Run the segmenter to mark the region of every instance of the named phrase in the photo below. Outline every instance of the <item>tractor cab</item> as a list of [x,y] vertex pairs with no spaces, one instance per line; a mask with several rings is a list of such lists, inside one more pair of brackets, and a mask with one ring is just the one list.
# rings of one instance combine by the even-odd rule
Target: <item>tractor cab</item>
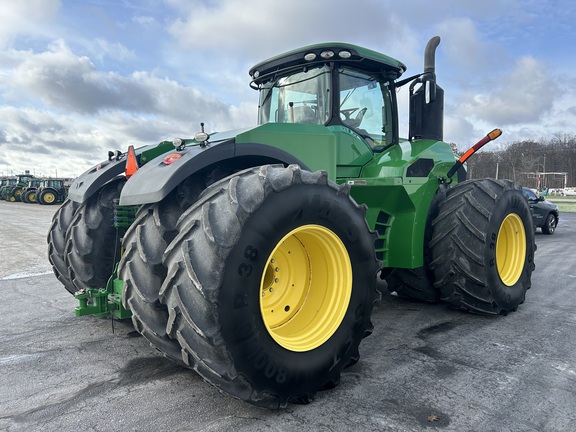
[[402,63],[382,54],[350,44],[334,43],[325,43],[305,47],[261,62],[250,70],[252,80],[251,87],[260,91],[258,123],[291,123],[325,125],[334,133],[342,132],[349,135],[359,135],[372,150],[378,151],[398,141],[395,80],[407,69]]
[[23,187],[27,185],[30,180],[34,178],[34,176],[27,171],[26,172],[25,174],[21,174],[17,176],[17,180],[16,184],[21,186]]
[[5,199],[8,194],[16,184],[16,177],[9,177],[1,180],[0,193],[0,199]]

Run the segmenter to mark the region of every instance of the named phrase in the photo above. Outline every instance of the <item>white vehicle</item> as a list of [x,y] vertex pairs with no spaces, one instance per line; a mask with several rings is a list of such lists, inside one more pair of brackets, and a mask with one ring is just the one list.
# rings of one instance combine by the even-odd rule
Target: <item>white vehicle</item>
[[562,195],[567,196],[576,196],[576,190],[573,188],[564,188],[562,192]]

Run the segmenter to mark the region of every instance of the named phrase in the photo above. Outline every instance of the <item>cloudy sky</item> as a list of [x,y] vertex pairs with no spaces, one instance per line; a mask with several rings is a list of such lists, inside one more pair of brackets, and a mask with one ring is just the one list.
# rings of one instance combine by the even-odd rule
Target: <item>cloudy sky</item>
[[[257,92],[249,88],[248,69],[258,61],[287,50],[317,42],[340,41],[366,46],[401,60],[409,67],[406,76],[422,72],[424,45],[432,35],[442,36],[436,62],[438,81],[445,90],[445,139],[465,149],[496,126],[504,130],[500,145],[523,139],[551,138],[555,133],[576,134],[576,2],[569,0],[402,0],[357,0],[351,1],[311,0],[0,0],[0,174],[10,174],[29,169],[39,175],[75,176],[105,158],[108,150],[144,145],[176,137],[191,137],[204,121],[209,131],[222,131],[256,124]],[[407,135],[407,93],[400,92],[401,135]]]

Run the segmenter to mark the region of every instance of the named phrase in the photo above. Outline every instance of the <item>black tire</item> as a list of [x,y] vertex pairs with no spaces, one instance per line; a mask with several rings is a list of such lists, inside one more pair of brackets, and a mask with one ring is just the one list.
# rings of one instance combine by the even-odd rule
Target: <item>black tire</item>
[[126,232],[123,242],[124,253],[118,268],[119,278],[124,281],[122,304],[132,312],[132,319],[135,329],[145,337],[153,347],[159,350],[168,358],[184,366],[188,366],[183,362],[179,342],[167,336],[166,329],[168,314],[166,306],[159,302],[159,289],[166,276],[167,270],[163,262],[163,255],[167,247],[177,234],[176,224],[182,213],[194,203],[207,185],[228,174],[230,170],[216,169],[207,173],[202,173],[188,178],[159,203],[144,206],[139,210],[136,220]]
[[[302,171],[299,167],[265,166],[244,171],[214,184],[205,191],[196,204],[183,214],[178,224],[179,233],[166,252],[167,277],[160,291],[160,300],[169,308],[168,334],[180,342],[184,362],[198,372],[207,381],[233,396],[259,406],[275,409],[292,402],[308,403],[318,390],[331,388],[338,384],[341,370],[359,359],[359,342],[373,330],[370,318],[373,304],[379,296],[376,286],[377,262],[374,249],[375,234],[370,231],[364,217],[366,209],[359,206],[348,196],[348,188],[329,182],[325,173]],[[301,303],[310,299],[333,327],[312,331],[306,325],[324,322],[313,316],[300,330],[308,336],[307,343],[300,342],[281,321],[282,314],[306,316],[307,304]],[[303,284],[296,280],[298,274],[311,275],[295,264],[299,259],[314,268],[316,278],[311,284],[305,275]],[[326,303],[318,304],[313,294],[320,291],[335,303],[327,312]],[[304,285],[311,289],[307,298],[301,290]],[[277,315],[273,315],[274,301],[278,301]],[[282,266],[285,276],[275,276]],[[276,286],[276,294],[272,296],[272,286]],[[278,260],[274,265],[273,250]],[[303,253],[305,243],[309,254]],[[271,295],[263,300],[262,293]],[[295,318],[288,323],[299,323]]]
[[37,203],[36,196],[36,191],[34,190],[30,190],[32,191],[27,191],[24,196],[24,201],[27,203]]
[[7,197],[7,201],[12,202],[20,201],[21,187],[17,186],[18,187],[14,187],[8,195]]
[[439,290],[433,285],[433,278],[429,269],[422,267],[412,269],[396,268],[385,278],[389,292],[396,292],[398,296],[407,300],[433,303],[437,303],[440,298]]
[[151,345],[159,350],[167,357],[183,365],[179,342],[168,337],[166,333],[166,324],[168,320],[168,313],[166,307],[160,303],[158,294],[160,287],[166,276],[166,270],[162,263],[163,253],[176,234],[176,223],[182,212],[179,208],[170,204],[178,204],[173,200],[165,200],[157,205],[150,205],[144,206],[139,210],[136,220],[131,226],[124,237],[123,246],[125,250],[119,265],[118,276],[123,282],[123,306],[132,312],[132,321],[135,329],[149,341]]
[[204,188],[204,182],[199,179],[189,179],[159,203],[143,206],[139,211],[135,221],[126,233],[122,244],[125,250],[118,268],[119,279],[124,280],[122,304],[132,312],[132,319],[135,329],[147,339],[151,345],[160,351],[167,357],[183,366],[187,366],[182,359],[182,355],[179,343],[167,335],[166,328],[168,313],[166,306],[159,302],[159,290],[166,277],[167,270],[163,263],[163,257],[165,250],[177,234],[176,225],[180,216],[196,199]]
[[120,256],[120,241],[121,233],[114,227],[113,220],[113,200],[118,199],[126,179],[122,178],[109,182],[99,191],[82,203],[76,211],[67,233],[66,260],[69,271],[68,275],[77,290],[89,288],[105,288],[108,280],[114,271],[114,267]]
[[431,266],[434,272],[436,281],[435,286],[440,289],[441,299],[455,308],[483,314],[506,314],[517,309],[518,305],[524,302],[526,291],[531,287],[531,275],[534,268],[534,253],[536,249],[533,225],[528,204],[522,194],[521,187],[508,180],[481,179],[463,182],[448,190],[445,200],[440,203],[439,215],[433,222],[433,237],[430,244],[432,256]]
[[55,192],[51,190],[44,190],[39,194],[38,199],[39,202],[44,205],[50,205],[57,204],[57,196]]
[[557,223],[557,219],[556,218],[553,214],[549,213],[546,218],[544,224],[541,228],[543,233],[549,235],[550,235],[554,234],[556,227]]
[[54,273],[57,278],[72,295],[78,290],[69,277],[69,270],[65,259],[66,247],[66,235],[68,227],[70,226],[77,208],[79,204],[70,200],[66,200],[55,213],[53,217],[51,226],[47,236],[48,250],[48,258]]

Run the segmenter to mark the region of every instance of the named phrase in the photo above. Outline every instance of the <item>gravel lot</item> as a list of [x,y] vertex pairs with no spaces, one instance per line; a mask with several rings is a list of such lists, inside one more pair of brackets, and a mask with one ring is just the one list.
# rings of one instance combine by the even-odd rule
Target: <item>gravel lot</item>
[[559,226],[553,237],[537,233],[536,269],[525,304],[507,317],[484,317],[452,310],[445,306],[411,303],[387,294],[373,312],[374,333],[361,344],[361,361],[344,372],[339,387],[320,393],[310,405],[292,405],[278,413],[256,408],[222,394],[191,371],[183,369],[162,357],[135,333],[130,323],[74,316],[75,301],[52,275],[46,256],[46,236],[55,207],[1,202],[0,209],[2,248],[0,268],[0,430],[13,431],[222,431],[432,431],[573,431],[576,425],[576,214],[562,214]]

